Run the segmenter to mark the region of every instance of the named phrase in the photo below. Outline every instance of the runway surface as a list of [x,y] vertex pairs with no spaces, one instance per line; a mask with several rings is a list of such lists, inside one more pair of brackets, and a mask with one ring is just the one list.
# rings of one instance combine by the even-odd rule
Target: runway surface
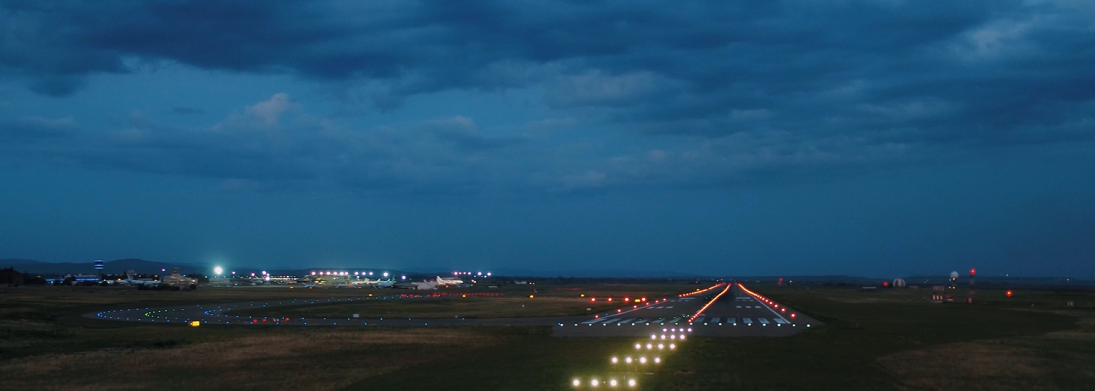
[[[277,316],[277,307],[379,300],[439,300],[443,298],[429,298],[427,293],[411,299],[409,294],[395,294],[373,297],[262,301],[182,306],[129,308],[85,314],[85,317],[117,321],[187,325],[196,321],[203,325],[233,325],[259,327],[288,326],[432,327],[471,326],[553,326],[553,336],[581,337],[648,336],[665,329],[684,331],[685,335],[730,337],[749,336],[787,336],[821,324],[815,320],[754,293],[737,283],[712,287],[700,293],[690,292],[676,297],[660,299],[590,316],[477,319],[449,318],[437,319],[415,318],[298,318]],[[235,310],[251,310],[258,308],[270,308],[270,316],[238,316],[228,313]]]

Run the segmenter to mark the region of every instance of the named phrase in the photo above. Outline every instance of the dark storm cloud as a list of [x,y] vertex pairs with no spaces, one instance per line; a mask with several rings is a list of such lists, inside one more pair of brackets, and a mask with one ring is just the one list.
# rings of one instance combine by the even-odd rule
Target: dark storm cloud
[[474,186],[490,186],[498,175],[510,180],[512,167],[492,161],[507,155],[507,150],[524,142],[516,137],[494,137],[481,134],[472,120],[462,117],[422,121],[399,127],[349,128],[310,115],[284,94],[276,94],[268,100],[256,103],[212,126],[202,127],[182,127],[165,125],[151,117],[135,114],[123,125],[113,129],[98,130],[83,126],[70,119],[29,118],[0,123],[0,154],[11,160],[37,160],[76,166],[212,178],[229,181],[234,185],[247,184],[257,188],[295,189],[324,187],[375,190],[450,192]]
[[[458,2],[440,0],[369,2],[168,1],[6,2],[0,6],[0,71],[27,78],[31,90],[56,97],[73,93],[89,74],[127,72],[158,61],[175,61],[203,69],[286,74],[346,89],[343,98],[364,100],[384,109],[395,109],[407,96],[447,90],[503,91],[514,87],[540,90],[546,107],[587,124],[606,125],[637,133],[700,140],[689,145],[667,141],[663,150],[634,149],[541,170],[567,186],[598,186],[632,178],[732,177],[743,171],[867,163],[901,154],[1019,145],[1039,145],[1092,140],[1095,87],[1095,33],[1090,28],[1095,12],[1084,2],[1027,2],[1012,0],[686,2],[620,1],[502,1]],[[327,156],[333,151],[319,140],[263,138],[254,133],[204,135],[233,143],[232,150],[193,139],[189,132],[171,131],[158,135],[162,148],[204,148],[217,158],[189,165],[208,168],[209,175],[236,176],[242,173],[215,173],[228,164],[251,173],[282,170],[291,178],[297,166],[337,168]],[[465,162],[521,142],[520,138],[487,138],[455,123],[443,130],[418,129],[435,145],[412,148],[416,152],[444,147],[447,163],[418,165],[392,158],[375,172],[402,172],[408,177],[441,178]],[[264,153],[290,145],[299,161],[284,165]]]

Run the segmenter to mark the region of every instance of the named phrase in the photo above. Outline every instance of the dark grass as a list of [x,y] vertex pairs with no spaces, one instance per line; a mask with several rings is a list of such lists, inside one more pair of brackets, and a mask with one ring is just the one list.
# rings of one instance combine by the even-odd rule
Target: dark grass
[[[265,361],[260,357],[245,358],[241,365],[258,365],[301,384],[323,378],[322,373],[342,373],[384,364],[394,369],[338,386],[343,389],[568,390],[571,378],[636,378],[646,390],[789,390],[988,389],[1091,389],[1095,356],[1095,323],[1076,323],[1095,316],[1091,309],[1095,296],[1087,292],[1019,291],[1009,300],[999,291],[979,291],[980,304],[929,304],[924,298],[931,290],[861,293],[846,289],[749,286],[755,290],[828,324],[788,338],[692,338],[676,352],[662,354],[665,363],[648,373],[628,374],[608,363],[611,356],[634,354],[632,338],[552,338],[548,327],[514,327],[455,329],[469,340],[438,347],[396,343],[362,349],[316,346],[294,353],[292,359]],[[82,312],[151,298],[157,305],[238,300],[249,297],[290,295],[253,290],[246,292],[153,292],[148,297],[129,293],[41,291],[36,294],[4,294],[0,312],[0,363],[32,356],[117,349],[131,349],[171,352],[202,344],[231,344],[259,335],[309,339],[317,330],[269,328],[203,327],[195,329],[169,325],[141,325],[79,318]],[[998,379],[969,376],[951,361],[942,360],[943,369],[930,375],[941,379],[912,379],[898,375],[878,359],[910,352],[927,351],[970,342],[977,344],[999,344],[1038,358],[1038,375],[1009,374],[1009,368],[996,368],[1007,375]],[[256,389],[257,385],[231,383],[231,368],[193,369],[192,365],[175,372],[164,368],[153,372],[173,389]],[[370,334],[371,330],[331,328],[327,330],[351,337]],[[1045,334],[1066,330],[1083,338],[1048,338]],[[1065,308],[1064,300],[1073,300],[1078,307]],[[560,298],[574,295],[577,291],[561,291]],[[320,292],[314,297],[329,297],[332,292]],[[411,331],[376,329],[400,334]],[[217,382],[200,381],[211,375]],[[493,343],[472,342],[486,338]]]
[[[1089,345],[1072,343],[1074,347],[1064,348],[1063,342],[1047,341],[1037,336],[1053,331],[1075,329],[1079,313],[1071,315],[1016,310],[1022,304],[931,305],[914,294],[895,298],[895,302],[850,303],[830,298],[858,298],[859,293],[840,290],[805,291],[766,287],[765,294],[824,320],[828,325],[788,338],[695,338],[682,345],[677,353],[662,355],[666,364],[639,375],[624,373],[609,363],[610,356],[623,357],[634,352],[630,347],[635,340],[530,337],[522,340],[522,346],[508,350],[473,352],[460,361],[448,361],[425,367],[409,367],[391,375],[393,379],[418,379],[416,384],[425,387],[443,387],[447,384],[481,385],[485,389],[567,389],[571,378],[578,377],[585,382],[595,376],[602,380],[636,377],[644,389],[669,390],[712,390],[735,389],[764,390],[882,390],[899,388],[905,383],[879,363],[878,358],[895,353],[961,342],[1000,339],[1016,344],[1038,345],[1038,352],[1059,368],[1077,368],[1095,363],[1089,356],[1079,356]],[[1024,389],[1025,384],[1043,384],[1052,389],[1076,389],[1092,379],[1067,370],[1058,370],[1049,378],[1018,378],[1011,389]],[[1049,293],[1036,306],[1048,307],[1056,298]]]

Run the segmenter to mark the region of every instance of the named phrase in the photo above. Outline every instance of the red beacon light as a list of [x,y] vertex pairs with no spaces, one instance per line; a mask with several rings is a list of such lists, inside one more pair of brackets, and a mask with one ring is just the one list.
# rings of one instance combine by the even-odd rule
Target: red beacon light
[[1006,297],[1012,297],[1013,294],[1012,290],[1007,290],[1005,294],[1006,294]]

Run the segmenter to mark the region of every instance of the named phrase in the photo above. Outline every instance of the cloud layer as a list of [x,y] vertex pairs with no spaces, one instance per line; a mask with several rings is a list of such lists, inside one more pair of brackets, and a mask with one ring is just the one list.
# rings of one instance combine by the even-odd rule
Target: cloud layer
[[[357,187],[577,189],[655,184],[721,184],[744,178],[914,162],[996,148],[1091,143],[1095,129],[1095,7],[1086,2],[995,0],[963,1],[853,1],[689,2],[672,5],[643,1],[488,1],[471,4],[447,1],[233,1],[81,2],[8,1],[0,7],[0,79],[17,80],[34,93],[58,98],[79,94],[96,76],[148,73],[165,63],[204,70],[259,75],[287,75],[333,92],[330,96],[385,111],[399,111],[407,99],[444,92],[503,95],[511,91],[532,91],[542,118],[486,132],[475,124],[483,119],[461,116],[429,117],[387,126],[366,126],[308,111],[310,104],[281,93],[247,106],[223,108],[236,113],[208,126],[182,127],[140,115],[108,130],[72,121],[64,111],[48,118],[5,114],[0,143],[12,155],[78,164],[264,182],[307,180]],[[558,133],[535,131],[536,123],[566,123]],[[180,106],[177,113],[199,113],[202,109]]]

